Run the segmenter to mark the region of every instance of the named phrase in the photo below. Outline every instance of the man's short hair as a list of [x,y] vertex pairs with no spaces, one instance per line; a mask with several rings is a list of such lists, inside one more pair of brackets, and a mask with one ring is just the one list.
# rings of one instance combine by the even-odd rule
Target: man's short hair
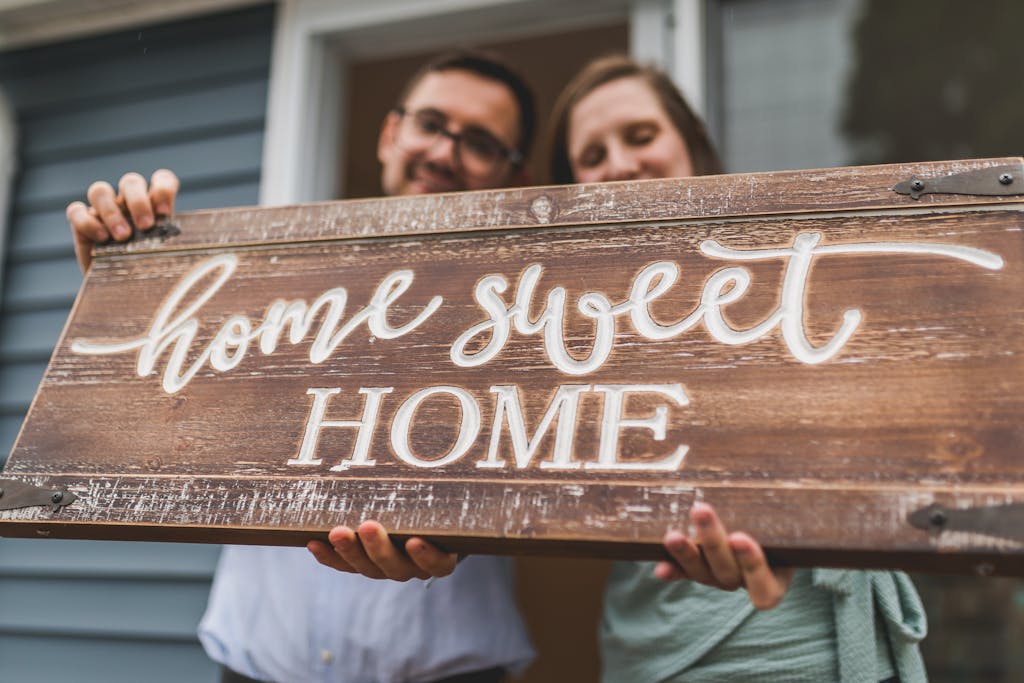
[[519,109],[520,135],[516,148],[525,160],[532,144],[536,123],[533,92],[522,77],[508,64],[501,58],[492,53],[480,50],[461,49],[455,51],[444,53],[432,59],[419,69],[406,84],[399,95],[397,106],[403,106],[410,93],[423,78],[429,74],[455,70],[461,70],[504,84],[513,94]]

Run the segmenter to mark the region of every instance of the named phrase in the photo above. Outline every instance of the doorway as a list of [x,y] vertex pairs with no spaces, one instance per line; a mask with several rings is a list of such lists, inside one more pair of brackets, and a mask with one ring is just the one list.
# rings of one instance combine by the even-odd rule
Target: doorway
[[[340,155],[339,186],[335,196],[350,198],[380,196],[380,171],[376,155],[377,134],[384,116],[395,104],[402,86],[421,65],[440,52],[442,48],[417,53],[379,59],[352,61],[348,63],[346,86],[347,95],[343,119],[348,124],[342,137],[344,154]],[[537,134],[528,164],[532,184],[547,184],[548,155],[546,150],[547,122],[554,101],[564,85],[590,59],[610,52],[628,52],[629,27],[626,22],[503,41],[472,45],[497,53],[517,68],[534,89],[538,120]]]

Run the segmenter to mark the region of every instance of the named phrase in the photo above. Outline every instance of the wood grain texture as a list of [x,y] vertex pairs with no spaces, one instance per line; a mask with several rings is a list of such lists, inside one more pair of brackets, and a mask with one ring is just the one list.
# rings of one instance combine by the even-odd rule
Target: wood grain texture
[[[338,524],[376,518],[400,535],[424,534],[452,548],[477,552],[656,557],[664,530],[683,525],[693,500],[711,501],[731,527],[749,530],[781,560],[796,563],[1024,574],[1024,535],[922,530],[909,525],[907,515],[934,502],[963,509],[1024,502],[1024,314],[1024,204],[1007,198],[889,197],[894,178],[997,164],[990,161],[769,174],[740,203],[696,212],[673,185],[572,187],[556,200],[559,216],[579,219],[571,225],[508,228],[536,190],[458,195],[181,216],[182,239],[156,248],[104,248],[91,270],[3,475],[74,491],[81,499],[57,513],[41,508],[0,512],[2,535],[300,544]],[[338,328],[366,307],[389,273],[409,271],[412,284],[386,307],[387,325],[401,328],[426,310],[435,295],[444,300],[421,324],[398,338],[374,333],[364,321],[319,362],[310,361],[322,311],[294,344],[283,333],[271,353],[251,341],[235,367],[218,369],[199,357],[231,319],[259,327],[274,300],[307,302],[341,286],[347,297]],[[491,275],[506,278],[502,301],[511,307],[520,281],[537,265],[540,271],[526,317],[536,324],[554,287],[563,287],[567,314],[541,334],[513,328],[493,359],[469,366],[453,363],[455,340],[489,317],[473,293]],[[182,367],[198,362],[196,376],[173,392],[160,385],[172,351],[161,349],[150,374],[138,375],[138,349],[103,355],[84,354],[76,344],[143,339],[162,306],[173,319],[203,292],[210,296],[192,315],[196,330]],[[809,238],[840,252],[814,254],[799,293],[796,325],[813,350],[834,341],[849,310],[861,314],[847,342],[823,362],[808,362],[783,323],[767,324],[796,286],[794,245]],[[528,455],[513,449],[509,422],[495,417],[502,387],[515,387],[530,438],[555,398],[580,387],[569,448],[555,436],[565,408]],[[362,461],[340,468],[358,449],[358,428],[324,425],[307,461],[297,462],[315,400],[309,389],[331,390],[323,420],[359,420],[370,388],[384,389]],[[566,372],[594,352],[599,316],[576,307],[586,293],[599,293],[621,312],[602,319],[614,328],[607,359],[583,373]],[[621,307],[661,283],[656,277],[636,295],[635,281],[657,263],[674,265],[679,279],[645,304],[650,324]],[[733,330],[766,328],[749,342],[725,344],[709,319],[720,298],[723,323]],[[622,412],[624,427],[608,432],[610,387],[633,386]],[[698,179],[709,198],[733,194],[750,175]],[[185,290],[181,278],[217,258],[235,269],[214,289],[215,269]],[[479,412],[479,423],[462,455],[449,459],[468,420],[455,390]],[[687,329],[652,340],[649,325],[671,326],[702,307],[705,314]],[[406,202],[404,211],[378,213],[373,236],[348,230],[389,202]],[[407,429],[394,428],[411,396],[428,387],[449,387],[407,410]],[[545,341],[556,327],[563,333],[566,362],[558,363]],[[254,242],[286,219],[291,241]],[[424,215],[446,216],[421,235],[403,230]],[[650,418],[664,412],[664,435],[627,421]],[[466,344],[470,357],[488,346],[491,329]],[[832,199],[807,195],[825,175]],[[659,471],[682,444],[688,448],[679,466]],[[407,438],[411,457],[400,456],[395,429]],[[964,254],[999,258],[998,266],[967,260]],[[687,402],[671,400],[664,387],[684,390]],[[725,272],[734,276],[719,289],[708,284]],[[745,257],[768,248],[782,251],[755,259]],[[605,210],[591,204],[595,194],[610,202]],[[488,201],[498,209],[476,213]]]
[[471,231],[505,230],[541,226],[568,226],[624,222],[638,222],[861,209],[922,208],[1015,202],[1015,198],[941,194],[926,194],[917,200],[893,192],[894,185],[914,177],[929,178],[1022,162],[1020,157],[777,172],[510,189],[313,203],[299,206],[262,208],[250,207],[192,212],[175,216],[172,222],[181,233],[167,238],[151,237],[97,248],[98,255],[227,246]]

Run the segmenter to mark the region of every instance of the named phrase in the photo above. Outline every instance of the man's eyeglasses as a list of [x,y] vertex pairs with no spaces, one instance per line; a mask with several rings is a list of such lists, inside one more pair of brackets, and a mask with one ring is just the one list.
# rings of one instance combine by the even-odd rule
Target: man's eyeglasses
[[486,177],[500,172],[505,164],[518,165],[522,160],[522,154],[517,150],[508,148],[485,129],[469,127],[459,133],[453,133],[448,128],[448,119],[442,112],[432,109],[425,109],[409,112],[403,107],[398,107],[394,110],[401,118],[397,140],[400,146],[407,149],[416,148],[427,149],[444,137],[452,140],[454,152],[466,173],[478,177]]

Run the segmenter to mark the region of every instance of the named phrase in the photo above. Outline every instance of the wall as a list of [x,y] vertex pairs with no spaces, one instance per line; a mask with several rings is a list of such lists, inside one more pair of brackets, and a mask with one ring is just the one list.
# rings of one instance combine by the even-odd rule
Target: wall
[[[10,101],[18,127],[18,169],[11,200],[0,316],[0,453],[8,453],[81,281],[64,212],[68,202],[82,198],[91,180],[103,179],[115,185],[121,173],[133,169],[147,175],[162,165],[176,170],[183,182],[180,210],[257,203],[273,19],[273,7],[266,7],[128,31],[96,38],[0,54],[0,88]],[[77,682],[215,681],[217,668],[205,657],[194,633],[205,604],[218,547],[7,539],[0,541],[0,681],[23,681],[72,676]]]

